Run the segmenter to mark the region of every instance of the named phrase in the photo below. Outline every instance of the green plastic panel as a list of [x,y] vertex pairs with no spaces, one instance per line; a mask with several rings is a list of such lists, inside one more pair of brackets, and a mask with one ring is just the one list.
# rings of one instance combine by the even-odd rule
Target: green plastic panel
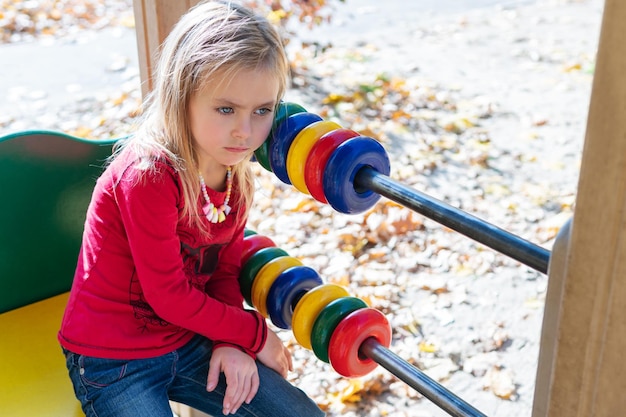
[[107,157],[110,156],[115,139],[103,141],[87,140],[52,131],[27,131],[0,137],[0,313],[56,295],[69,290],[76,265],[86,211],[96,179],[101,173]]

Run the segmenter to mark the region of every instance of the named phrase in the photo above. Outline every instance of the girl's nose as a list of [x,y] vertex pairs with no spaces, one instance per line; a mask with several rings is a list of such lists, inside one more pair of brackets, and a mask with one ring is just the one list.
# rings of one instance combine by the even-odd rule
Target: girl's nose
[[233,132],[233,137],[240,139],[247,139],[251,134],[251,121],[249,117],[242,117],[238,120]]

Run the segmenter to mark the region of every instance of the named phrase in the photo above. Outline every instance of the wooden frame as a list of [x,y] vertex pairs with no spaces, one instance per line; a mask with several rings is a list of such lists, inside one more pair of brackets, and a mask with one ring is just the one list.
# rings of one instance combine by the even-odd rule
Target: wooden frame
[[626,34],[622,26],[626,18],[626,3],[620,0],[606,0],[605,5],[591,99],[575,211],[570,230],[564,234],[565,243],[553,255],[558,265],[551,267],[538,374],[536,384],[533,417],[556,416],[582,417],[619,415],[625,411],[626,363],[622,355],[626,342],[626,228],[626,56],[623,52]]
[[144,97],[153,89],[152,76],[159,47],[165,39],[173,26],[186,11],[201,1],[199,0],[133,0],[139,59],[142,93]]

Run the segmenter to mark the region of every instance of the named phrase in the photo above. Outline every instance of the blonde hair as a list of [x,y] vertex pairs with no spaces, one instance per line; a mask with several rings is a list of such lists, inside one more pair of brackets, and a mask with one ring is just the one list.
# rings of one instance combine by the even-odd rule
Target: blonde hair
[[[188,216],[190,224],[195,224],[206,233],[206,228],[200,220],[197,202],[201,192],[197,172],[197,157],[190,128],[188,112],[190,98],[214,77],[231,77],[241,70],[263,70],[274,74],[279,83],[277,102],[283,97],[286,88],[289,66],[280,36],[276,30],[266,19],[256,15],[248,9],[231,1],[213,1],[200,3],[182,16],[170,33],[161,47],[158,63],[154,75],[154,89],[145,101],[145,110],[137,133],[120,147],[131,148],[144,163],[148,163],[147,169],[154,168],[154,156],[164,154],[171,161],[181,177],[185,202],[182,217]],[[242,214],[246,215],[252,203],[254,191],[254,181],[248,157],[242,162],[233,167],[234,185],[238,192],[231,204],[244,210]]]

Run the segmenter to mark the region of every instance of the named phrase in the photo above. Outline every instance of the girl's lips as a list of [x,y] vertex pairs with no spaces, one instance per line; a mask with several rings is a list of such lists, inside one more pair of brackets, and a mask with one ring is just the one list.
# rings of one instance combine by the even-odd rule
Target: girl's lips
[[228,152],[237,153],[243,153],[248,152],[249,149],[246,147],[227,147],[225,148]]

